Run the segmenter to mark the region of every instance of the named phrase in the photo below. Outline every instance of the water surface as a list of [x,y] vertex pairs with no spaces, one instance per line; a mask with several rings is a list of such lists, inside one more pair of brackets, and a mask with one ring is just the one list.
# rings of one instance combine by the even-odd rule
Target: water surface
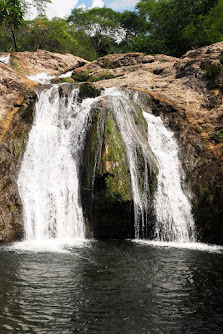
[[216,250],[212,252],[183,248],[159,247],[153,245],[129,242],[95,242],[82,243],[67,249],[63,252],[40,252],[17,250],[5,246],[0,248],[0,285],[1,289],[0,298],[0,333],[108,333],[117,334],[166,333],[222,333],[223,327],[223,301],[222,297],[223,287],[223,254],[221,250]]

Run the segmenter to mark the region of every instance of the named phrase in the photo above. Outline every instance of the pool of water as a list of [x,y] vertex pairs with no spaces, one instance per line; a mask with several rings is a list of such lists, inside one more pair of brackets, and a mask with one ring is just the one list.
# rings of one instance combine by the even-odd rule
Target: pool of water
[[1,246],[0,251],[0,333],[110,333],[114,334],[169,333],[223,333],[223,253],[221,248],[203,247],[168,247],[164,244],[144,243],[127,241],[123,242],[102,242],[91,241],[52,251],[36,250],[29,251],[24,247]]

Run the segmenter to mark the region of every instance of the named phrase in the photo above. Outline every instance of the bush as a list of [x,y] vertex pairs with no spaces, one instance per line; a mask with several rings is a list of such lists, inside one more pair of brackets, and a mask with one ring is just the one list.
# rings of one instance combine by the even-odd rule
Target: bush
[[213,133],[210,137],[212,139],[217,143],[220,144],[218,143],[223,143],[223,128],[220,128],[220,129],[214,132]]

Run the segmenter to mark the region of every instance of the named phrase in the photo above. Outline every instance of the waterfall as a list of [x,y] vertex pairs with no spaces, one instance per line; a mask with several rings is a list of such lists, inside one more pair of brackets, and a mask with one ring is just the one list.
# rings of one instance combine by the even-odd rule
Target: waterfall
[[24,214],[25,236],[26,240],[38,240],[59,239],[63,240],[77,238],[84,238],[85,231],[81,204],[80,202],[79,169],[80,152],[82,147],[85,128],[85,122],[93,99],[87,99],[80,106],[77,102],[78,89],[67,86],[67,91],[63,92],[63,90],[58,84],[51,87],[42,88],[38,95],[38,100],[36,104],[36,110],[34,123],[29,135],[26,151],[24,155],[18,178],[18,187],[23,203]]
[[[148,177],[151,166],[150,158],[154,158],[149,155],[148,144],[139,128],[137,127],[134,119],[134,115],[132,111],[133,106],[133,102],[127,99],[125,95],[121,96],[116,96],[121,94],[119,90],[112,91],[116,94],[111,101],[111,102],[120,131],[124,142],[128,160],[131,179],[131,183],[134,205],[134,215],[135,237],[136,238],[142,237],[146,235],[147,229],[148,211],[151,203],[150,202],[151,199],[150,194],[148,181]],[[144,170],[143,175],[139,175],[139,150],[143,157],[144,161]]]
[[10,60],[11,54],[7,54],[9,55],[4,55],[0,56],[0,62],[4,63],[5,64],[10,65]]
[[160,117],[157,117],[151,114],[144,113],[144,116],[148,124],[148,140],[153,151],[159,163],[159,169],[157,190],[155,196],[154,204],[156,220],[155,234],[154,236],[156,240],[165,241],[191,242],[195,241],[194,230],[194,224],[193,217],[191,213],[191,206],[187,196],[182,188],[181,165],[178,156],[178,146],[173,133],[165,127]]
[[[23,205],[23,209],[26,240],[34,241],[43,240],[62,240],[85,239],[85,228],[80,195],[79,172],[81,153],[84,147],[85,133],[92,104],[100,98],[85,99],[82,103],[78,102],[78,89],[66,84],[64,85],[42,86],[39,90],[34,123],[29,135],[26,151],[23,158],[18,179],[18,186]],[[122,136],[125,146],[131,179],[134,207],[135,238],[146,237],[151,204],[148,175],[151,175],[151,161],[157,160],[159,165],[158,184],[153,205],[156,219],[154,239],[164,241],[178,241],[185,242],[194,241],[193,220],[190,203],[182,188],[177,144],[172,132],[165,127],[160,118],[148,113],[143,113],[148,125],[148,143],[145,133],[140,132],[140,127],[137,127],[132,110],[134,103],[128,95],[115,88],[104,90],[103,96],[110,96],[109,102],[111,106]],[[138,173],[139,153],[143,158],[143,173]],[[152,154],[149,149],[149,145],[153,152]]]

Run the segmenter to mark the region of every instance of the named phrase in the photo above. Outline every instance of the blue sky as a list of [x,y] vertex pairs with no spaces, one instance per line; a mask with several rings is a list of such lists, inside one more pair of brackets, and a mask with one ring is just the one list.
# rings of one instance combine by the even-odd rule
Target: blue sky
[[[55,16],[62,17],[68,16],[73,8],[75,8],[79,7],[79,6],[88,8],[97,7],[101,7],[106,6],[118,11],[122,11],[127,9],[129,10],[133,10],[138,0],[52,0],[52,3],[48,5],[46,9],[46,13],[49,18],[51,18]],[[31,16],[30,14],[30,18],[34,18],[36,16],[36,12],[34,10]],[[31,3],[31,0],[27,0],[30,1]]]
[[[137,0],[104,0],[99,1],[104,3],[104,6],[112,8],[116,10],[134,9],[135,5],[137,2]],[[79,0],[76,6],[77,7],[83,3],[86,7],[91,7],[92,5],[92,0]],[[97,2],[96,0],[95,2]]]

